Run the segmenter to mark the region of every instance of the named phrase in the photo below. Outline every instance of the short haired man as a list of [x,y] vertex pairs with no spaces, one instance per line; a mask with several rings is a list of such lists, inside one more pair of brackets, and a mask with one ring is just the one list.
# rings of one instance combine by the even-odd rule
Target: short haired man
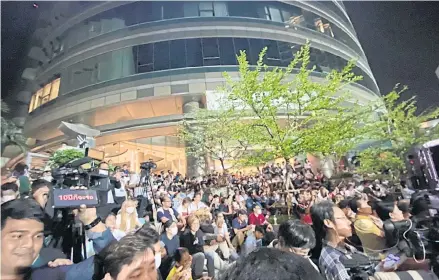
[[194,196],[193,201],[190,205],[189,208],[189,214],[191,214],[201,209],[204,209],[209,207],[204,203],[201,201],[202,197],[202,195],[200,192],[196,192]]
[[232,227],[235,234],[235,236],[232,240],[232,245],[236,248],[244,243],[245,235],[246,234],[248,230],[252,229],[252,226],[247,224],[247,213],[243,210],[238,210],[237,212],[237,216],[232,222]]
[[142,279],[147,279],[154,280],[158,279],[157,269],[157,265],[156,256],[160,256],[160,246],[152,240],[138,234],[124,236],[119,242],[113,243],[102,251],[95,259],[96,266],[94,279],[115,280]]
[[386,249],[386,241],[384,233],[382,229],[382,221],[377,218],[373,216],[373,212],[372,208],[365,199],[359,198],[354,198],[351,203],[351,206],[355,206],[353,210],[356,214],[354,225],[355,232],[359,238],[364,249],[364,253],[371,257],[375,258],[379,258],[379,251]]
[[17,184],[12,182],[9,182],[2,185],[1,186],[1,204],[2,204],[8,201],[18,198],[19,194],[18,189],[19,191],[19,188]]
[[325,276],[327,280],[347,280],[351,279],[343,263],[344,260],[349,258],[353,253],[357,253],[356,249],[344,242],[345,238],[352,235],[351,223],[342,210],[328,201],[322,201],[322,202],[315,204],[311,207],[311,214],[314,230],[317,236],[317,240],[324,240],[324,241],[319,260],[319,265],[321,273]]
[[[85,275],[92,274],[93,267],[86,261],[74,265],[57,267],[53,268],[48,267],[44,267],[37,269],[32,269],[31,266],[38,256],[43,245],[44,236],[43,232],[44,226],[43,222],[44,212],[38,203],[32,199],[16,199],[1,205],[1,242],[2,240],[1,252],[2,256],[9,256],[1,258],[1,279],[26,279],[29,277],[34,280],[41,279],[64,279],[66,273],[74,279],[88,279],[86,278],[73,278],[78,275],[73,272],[81,272]],[[78,215],[79,219],[85,226],[89,239],[93,240],[96,249],[104,247],[114,239],[111,233],[97,217],[95,208],[85,208],[84,204],[79,210]]]
[[263,226],[260,225],[256,226],[252,234],[248,234],[248,235],[244,243],[244,245],[241,251],[242,255],[245,256],[257,249],[262,247],[262,241],[265,235],[265,231]]
[[185,219],[173,208],[172,207],[172,201],[171,199],[167,194],[160,199],[162,206],[157,211],[157,219],[164,225],[166,222],[171,221],[178,223],[178,227],[181,228],[185,225]]
[[38,202],[39,205],[43,208],[45,208],[48,201],[49,194],[51,187],[52,189],[51,183],[43,179],[38,179],[33,182],[31,186],[31,193],[34,200]]

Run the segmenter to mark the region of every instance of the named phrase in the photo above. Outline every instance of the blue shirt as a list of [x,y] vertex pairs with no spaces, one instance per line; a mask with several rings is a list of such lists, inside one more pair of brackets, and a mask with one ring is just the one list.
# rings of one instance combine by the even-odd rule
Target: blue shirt
[[160,238],[160,241],[163,243],[166,250],[167,254],[169,257],[173,257],[175,254],[175,253],[180,246],[180,239],[178,235],[176,235],[171,239],[170,240],[166,234],[167,233],[163,233]]
[[248,225],[246,221],[242,222],[240,222],[238,218],[234,218],[236,219],[233,219],[232,224],[232,228],[237,229],[239,230],[244,228]]
[[179,215],[179,214],[175,209],[171,208],[167,210],[162,209],[164,208],[159,208],[157,211],[157,218],[160,222],[162,217],[168,218],[167,219],[172,221],[176,221],[176,220]]
[[241,252],[243,257],[247,255],[258,248],[261,248],[262,246],[262,239],[257,240],[253,233],[252,235],[248,235],[244,243],[244,245]]

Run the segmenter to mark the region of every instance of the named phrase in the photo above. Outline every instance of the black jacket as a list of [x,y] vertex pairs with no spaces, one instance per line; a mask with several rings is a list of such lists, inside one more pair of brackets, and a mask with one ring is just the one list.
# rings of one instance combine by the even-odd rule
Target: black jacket
[[197,231],[195,235],[193,235],[189,229],[186,229],[182,235],[180,237],[180,246],[188,249],[190,254],[193,255],[200,252],[204,252],[203,245],[205,245],[204,237],[204,233],[200,230]]

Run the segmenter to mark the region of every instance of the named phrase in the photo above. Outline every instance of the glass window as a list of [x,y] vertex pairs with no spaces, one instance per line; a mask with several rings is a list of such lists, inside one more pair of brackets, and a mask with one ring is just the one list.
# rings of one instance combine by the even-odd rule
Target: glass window
[[57,79],[45,85],[32,96],[31,101],[29,107],[29,112],[31,112],[42,105],[58,97],[60,82],[60,78]]
[[220,38],[218,39],[219,43],[220,57],[220,61],[221,65],[235,65],[237,64],[235,51],[234,50],[234,45],[233,38]]
[[184,3],[184,17],[197,17],[199,16],[198,11],[198,3],[194,2],[188,2]]
[[184,16],[184,3],[182,2],[175,1],[171,1],[169,2],[165,2],[163,3],[164,11],[164,19],[170,19],[179,18],[183,18]]
[[265,42],[264,42],[267,47],[267,51],[266,56],[267,59],[279,60],[280,59],[280,55],[278,46],[277,41],[271,40],[265,40]]
[[50,95],[50,100],[57,98],[59,93],[60,82],[60,78],[57,79],[52,82],[52,83]]
[[185,40],[174,40],[170,42],[170,49],[171,65],[171,69],[178,68],[182,68],[186,67],[186,51]]
[[164,70],[169,69],[170,65],[169,43],[169,41],[166,41],[164,42],[160,42],[154,43],[154,71]]
[[146,44],[144,45],[139,45],[137,49],[137,65],[140,66],[146,65],[153,64],[153,59],[154,55],[153,50],[153,44]]
[[278,42],[279,52],[280,52],[281,66],[286,67],[288,66],[293,59],[294,55],[293,56],[293,52],[295,53],[298,49],[299,51],[300,46],[296,47],[297,45],[285,42]]
[[259,55],[262,50],[264,47],[263,40],[261,39],[249,39],[250,47],[250,53],[248,61],[249,59],[250,64],[256,65],[259,58]]
[[223,17],[228,16],[227,6],[226,3],[222,2],[214,2],[214,8],[215,16],[218,17]]
[[267,8],[269,9],[270,19],[273,21],[279,22],[283,22],[281,14],[281,11],[277,8],[271,7]]
[[203,53],[203,58],[219,58],[219,54],[217,38],[204,38],[202,39]]
[[43,104],[47,103],[50,99],[51,83],[44,85],[43,92],[41,98],[41,104]]
[[250,52],[249,43],[247,38],[235,38],[234,41],[235,49],[235,53],[238,55],[240,55],[240,51],[245,51],[247,57],[249,56]]
[[34,95],[36,94],[32,95],[31,101],[29,107],[29,111],[28,111],[29,113],[34,110],[34,104],[36,100],[36,95]]
[[283,21],[286,22],[290,22],[291,17],[293,16],[291,12],[286,10],[282,10],[281,12],[282,12]]
[[218,42],[217,38],[204,38],[202,39],[202,43],[203,57],[204,65],[209,66],[214,65],[218,65],[220,64],[219,53]]
[[248,17],[251,18],[258,18],[258,4],[260,3],[248,1],[229,1],[228,3],[227,1],[228,8],[228,12],[230,16]]
[[213,3],[211,2],[200,2],[199,5],[199,15],[202,17],[212,17],[214,16],[214,12]]
[[203,66],[203,60],[201,44],[201,39],[196,38],[198,39],[187,39],[186,42],[187,63],[188,68],[189,67],[194,67]]

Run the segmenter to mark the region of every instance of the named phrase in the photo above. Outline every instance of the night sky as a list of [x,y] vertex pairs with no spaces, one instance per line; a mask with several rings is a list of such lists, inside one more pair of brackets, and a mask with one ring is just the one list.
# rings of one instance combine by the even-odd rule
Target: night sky
[[[344,2],[382,93],[384,94],[390,91],[397,82],[409,86],[409,90],[405,97],[417,95],[419,107],[423,109],[439,105],[439,81],[434,72],[439,65],[439,2],[367,2],[363,1],[357,2]],[[2,64],[2,98],[4,98],[18,80],[24,68],[23,59],[28,51],[28,43],[27,39],[33,33],[36,19],[40,10],[44,8],[45,2],[37,2],[40,7],[35,9],[32,2],[2,2],[1,7]]]

